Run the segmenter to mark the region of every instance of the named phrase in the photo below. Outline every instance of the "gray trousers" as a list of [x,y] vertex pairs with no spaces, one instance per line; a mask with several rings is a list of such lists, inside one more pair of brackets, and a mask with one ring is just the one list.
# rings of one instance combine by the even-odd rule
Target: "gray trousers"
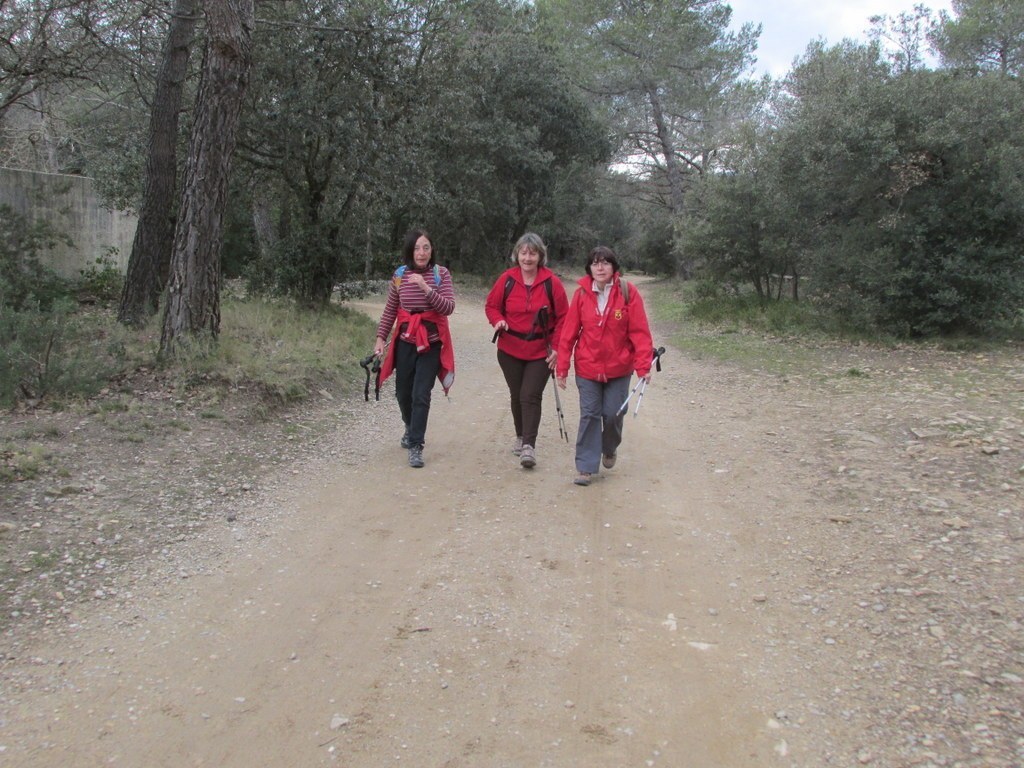
[[602,382],[576,377],[580,401],[580,421],[577,435],[575,463],[577,471],[583,473],[598,474],[601,456],[615,454],[622,439],[624,416],[615,416],[618,410],[628,395],[631,376],[627,375],[607,382]]

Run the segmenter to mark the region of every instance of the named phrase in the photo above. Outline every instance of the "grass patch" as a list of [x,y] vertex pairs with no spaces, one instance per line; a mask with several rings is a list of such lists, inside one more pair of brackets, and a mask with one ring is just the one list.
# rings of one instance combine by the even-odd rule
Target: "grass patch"
[[[722,360],[783,375],[796,370],[805,370],[812,357],[802,345],[790,343],[798,336],[803,340],[821,336],[808,312],[791,302],[773,303],[762,307],[755,298],[699,295],[702,285],[678,280],[662,280],[644,284],[644,295],[653,321],[670,333],[669,343],[694,357]],[[786,345],[784,354],[780,354],[780,344]]]
[[34,479],[40,475],[45,469],[47,464],[52,457],[52,453],[41,446],[31,446],[26,449],[0,449],[0,482],[17,482]]
[[[176,355],[172,365],[179,369],[182,380],[197,382],[217,381],[231,388],[247,388],[256,390],[265,401],[278,404],[292,403],[306,399],[317,389],[351,385],[361,372],[357,361],[373,348],[374,324],[364,314],[342,307],[333,306],[314,311],[299,308],[289,303],[255,299],[228,299],[223,303],[221,334],[216,344]],[[222,414],[212,409],[202,415],[207,418],[223,418]]]
[[29,441],[33,439],[46,438],[54,439],[62,436],[60,429],[54,425],[46,425],[44,426],[26,428],[19,431],[14,435],[17,440]]
[[[210,396],[202,417],[221,419],[225,415],[209,401],[222,401],[224,391],[242,390],[260,400],[265,409],[305,400],[317,391],[354,386],[362,373],[357,361],[373,348],[375,324],[363,314],[337,305],[314,311],[297,307],[289,302],[228,297],[223,300],[221,331],[218,341],[202,340],[187,345],[171,359],[156,363],[161,317],[155,316],[144,329],[129,330],[117,324],[114,307],[48,315],[45,325],[61,327],[62,345],[50,344],[44,365],[39,354],[16,359],[11,352],[0,363],[1,405],[11,405],[30,394],[33,400],[43,399],[51,407],[62,408],[81,398],[90,398],[86,411],[102,417],[133,413],[137,408],[135,395],[130,389],[134,371],[147,371],[181,393],[205,390]],[[90,400],[108,388],[115,396]],[[60,437],[59,433],[41,431],[32,436]],[[32,318],[19,315],[19,322],[30,327]],[[183,421],[169,426],[188,429]],[[20,336],[23,348],[29,342]],[[85,366],[83,356],[92,362]]]
[[[859,348],[867,355],[882,351],[937,351],[967,364],[971,355],[991,354],[999,358],[1014,349],[1014,344],[993,339],[955,338],[906,342],[887,335],[870,335],[841,326],[817,313],[811,302],[773,301],[762,304],[753,296],[726,295],[704,283],[674,279],[646,281],[642,289],[651,319],[667,337],[667,341],[691,357],[713,359],[784,377],[796,376],[821,380],[839,379],[851,386],[872,386],[877,378],[870,366],[852,365],[846,354]],[[944,378],[952,391],[972,392],[978,389],[979,372],[972,370],[959,379],[956,374],[938,368],[932,375]]]

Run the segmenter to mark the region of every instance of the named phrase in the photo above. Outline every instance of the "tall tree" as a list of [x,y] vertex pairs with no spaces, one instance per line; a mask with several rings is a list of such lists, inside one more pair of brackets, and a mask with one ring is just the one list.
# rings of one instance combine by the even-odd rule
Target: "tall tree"
[[[416,47],[430,43],[447,10],[434,11],[433,3],[410,3],[397,0],[363,0],[342,4],[301,0],[269,8],[258,31],[259,61],[255,63],[249,102],[240,131],[239,155],[254,182],[255,209],[259,217],[261,242],[267,257],[261,264],[263,281],[294,296],[317,304],[329,301],[336,282],[345,277],[356,242],[365,245],[365,222],[376,217],[387,190],[380,169],[404,138],[403,125],[426,98],[417,86],[421,59]],[[271,216],[278,222],[277,231],[270,232],[265,224]]]
[[786,84],[793,102],[774,138],[768,170],[782,199],[772,206],[786,215],[772,217],[774,228],[808,230],[802,262],[809,278],[806,292],[848,322],[906,335],[987,331],[1018,317],[1024,291],[1024,258],[1019,247],[1024,230],[1024,205],[1020,181],[1024,176],[1024,113],[1018,81],[992,73],[978,77],[922,70],[894,75],[875,44],[861,47],[848,42],[829,51],[817,45],[792,72]]
[[0,0],[0,161],[43,170],[65,172],[78,170],[66,121],[66,103],[93,88],[100,89],[105,76],[115,67],[122,72],[135,68],[126,65],[128,41],[144,40],[148,5],[133,3],[117,3],[112,0]]
[[151,109],[144,192],[118,313],[119,322],[132,325],[141,323],[157,312],[160,296],[167,281],[174,239],[175,194],[178,174],[177,153],[178,129],[193,34],[196,23],[196,0],[176,0],[171,15]]
[[[674,219],[685,212],[687,190],[692,179],[712,169],[716,153],[726,145],[726,132],[746,94],[738,79],[752,61],[760,28],[746,23],[739,32],[728,32],[732,8],[718,0],[602,0],[585,4],[564,0],[548,0],[538,3],[556,34],[563,37],[568,29],[568,44],[578,62],[580,84],[607,110],[620,135],[618,160],[662,185],[661,203]],[[689,265],[681,262],[680,271],[689,272]]]
[[4,0],[0,5],[0,119],[15,104],[31,105],[31,94],[52,84],[87,77],[97,50],[90,42],[90,24],[83,24],[96,4],[87,0]]
[[1024,74],[1024,4],[1019,0],[953,0],[952,5],[955,17],[943,11],[940,15],[940,21],[933,33],[933,41],[947,66],[996,71],[1005,76]]
[[215,339],[220,331],[220,259],[229,175],[239,119],[252,61],[252,36],[254,21],[254,0],[204,0],[204,13],[207,24],[207,39],[187,162],[180,214],[176,227],[167,300],[163,320],[160,347],[161,354],[172,354],[183,343],[205,335]]
[[[508,248],[526,229],[551,219],[557,187],[566,174],[577,174],[579,169],[607,163],[611,154],[605,126],[595,119],[590,108],[572,84],[555,49],[537,35],[535,14],[512,3],[475,3],[462,21],[460,31],[451,39],[445,59],[428,74],[430,98],[422,114],[448,116],[443,120],[426,120],[419,124],[432,197],[414,206],[458,237],[447,253],[460,269],[489,270],[507,256]],[[590,195],[591,188],[575,189],[581,201]]]
[[885,50],[897,73],[908,73],[923,67],[928,44],[929,30],[932,26],[931,11],[920,3],[915,4],[911,12],[901,12],[894,17],[886,15],[875,15],[869,18],[871,26],[869,36]]

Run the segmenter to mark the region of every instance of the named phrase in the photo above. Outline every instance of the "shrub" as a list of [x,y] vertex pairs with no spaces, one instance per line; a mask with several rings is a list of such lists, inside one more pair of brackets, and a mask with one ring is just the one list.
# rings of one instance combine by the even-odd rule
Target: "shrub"
[[124,284],[124,276],[117,267],[115,257],[117,252],[117,248],[110,248],[106,253],[96,258],[94,264],[80,271],[81,278],[78,285],[78,293],[81,299],[86,299],[108,305],[119,300]]
[[0,206],[0,305],[19,310],[26,302],[36,301],[45,309],[67,292],[66,283],[41,263],[40,253],[67,239],[46,222],[31,223],[22,215],[14,211],[8,206]]
[[48,397],[88,396],[96,393],[105,385],[111,374],[120,369],[124,356],[124,345],[117,336],[119,329],[87,316],[75,315],[73,302],[66,299],[55,302],[49,309],[42,309],[38,303],[28,303],[19,311],[0,305],[0,405],[8,407],[21,399],[39,400]]

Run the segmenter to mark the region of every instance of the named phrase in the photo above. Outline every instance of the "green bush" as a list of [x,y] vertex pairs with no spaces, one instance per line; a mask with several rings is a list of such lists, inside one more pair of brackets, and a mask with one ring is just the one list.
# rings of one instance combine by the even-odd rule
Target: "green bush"
[[121,363],[123,346],[115,329],[107,328],[104,319],[77,312],[76,288],[104,301],[119,294],[121,277],[109,257],[99,257],[95,266],[83,271],[79,286],[64,280],[42,264],[40,254],[64,238],[46,223],[32,224],[8,207],[0,207],[0,406],[9,407],[19,400],[88,395],[98,391]]
[[124,344],[118,336],[119,328],[87,315],[76,315],[74,302],[64,299],[53,303],[48,309],[43,309],[38,302],[28,303],[19,310],[0,305],[0,406],[9,407],[21,399],[39,400],[45,398],[87,396],[97,393],[121,366],[124,358]]
[[14,211],[8,206],[0,206],[0,305],[18,310],[27,303],[37,302],[43,309],[47,308],[67,293],[67,284],[41,263],[40,254],[60,242],[68,242],[68,238],[62,235],[45,222],[31,223],[22,215]]
[[124,283],[124,276],[116,265],[117,248],[110,248],[106,253],[96,258],[94,263],[87,268],[80,271],[81,278],[77,287],[80,296],[108,305],[114,302],[119,301]]

